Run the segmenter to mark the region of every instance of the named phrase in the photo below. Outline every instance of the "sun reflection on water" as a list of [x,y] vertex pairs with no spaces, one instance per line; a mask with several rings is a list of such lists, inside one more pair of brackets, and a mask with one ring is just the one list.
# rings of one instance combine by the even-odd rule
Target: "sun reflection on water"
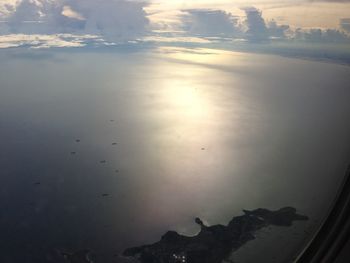
[[[174,211],[185,209],[181,206],[184,202],[193,203],[195,207],[200,207],[199,201],[207,198],[203,196],[220,188],[227,175],[226,167],[227,155],[231,150],[227,143],[228,138],[235,138],[235,128],[239,123],[241,114],[245,107],[241,94],[235,87],[234,83],[240,81],[230,72],[213,69],[200,64],[218,65],[230,63],[236,65],[240,63],[241,56],[233,53],[228,58],[221,51],[198,49],[177,49],[167,48],[166,50],[162,49],[159,56],[148,69],[149,79],[147,93],[150,94],[144,113],[146,118],[153,124],[152,134],[147,139],[147,155],[151,157],[160,172],[159,178],[162,182],[162,188],[154,189],[147,198],[150,200],[148,209],[154,213],[160,218],[168,220],[168,207],[173,207]],[[176,229],[192,235],[198,229]],[[237,166],[230,160],[231,169]],[[161,198],[166,195],[166,199]]]
[[165,99],[171,108],[176,111],[176,114],[180,115],[184,118],[198,119],[199,118],[205,118],[210,110],[210,102],[205,98],[199,94],[198,87],[192,84],[187,81],[177,80],[175,79],[165,83],[164,89],[162,93],[163,99]]

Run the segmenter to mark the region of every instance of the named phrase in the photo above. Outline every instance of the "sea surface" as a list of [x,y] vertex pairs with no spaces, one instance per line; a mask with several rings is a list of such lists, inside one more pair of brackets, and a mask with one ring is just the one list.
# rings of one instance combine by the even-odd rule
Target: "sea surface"
[[[295,253],[313,234],[331,206],[349,163],[350,149],[350,66],[274,56],[205,49],[170,48],[160,47],[155,49],[131,50],[46,50],[8,49],[0,52],[0,263],[26,263],[63,262],[60,252],[72,252],[82,249],[90,249],[97,263],[130,262],[119,255],[126,248],[156,242],[168,230],[175,230],[182,234],[193,235],[200,231],[193,219],[198,216],[207,224],[227,224],[232,217],[242,214],[242,209],[294,207],[302,214],[309,216],[309,222],[299,222],[291,228],[274,228],[265,230],[233,256],[236,262],[281,262]],[[274,253],[283,249],[284,253]]]

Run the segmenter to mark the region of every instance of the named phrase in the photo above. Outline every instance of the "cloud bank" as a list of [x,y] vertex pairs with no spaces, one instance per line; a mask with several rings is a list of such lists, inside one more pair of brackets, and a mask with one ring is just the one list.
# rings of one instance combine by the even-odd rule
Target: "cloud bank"
[[101,35],[109,40],[116,41],[133,39],[146,34],[149,22],[144,8],[146,4],[142,2],[123,0],[57,0],[22,0],[6,14],[2,14],[1,20],[6,21],[0,24],[2,34],[6,32],[9,34],[13,33],[34,34],[48,34],[69,33],[92,34]]
[[98,42],[104,41],[95,36],[91,35],[85,35],[63,34],[46,35],[40,34],[13,34],[9,35],[0,35],[0,48],[10,48],[21,47],[25,46],[34,49],[59,48],[66,47],[84,47],[87,43]]
[[254,7],[246,7],[242,9],[246,15],[243,19],[230,13],[220,10],[196,9],[184,10],[182,11],[186,14],[182,16],[183,24],[183,29],[190,35],[206,37],[228,37],[246,39],[252,42],[261,42],[269,40],[271,38],[286,38],[286,32],[291,28],[287,25],[278,25],[275,20],[265,21],[260,10]]
[[317,29],[319,28],[303,29],[299,28],[293,29],[288,25],[280,25],[274,20],[266,21],[263,17],[262,12],[258,9],[254,7],[244,7],[243,10],[245,14],[244,18],[240,18],[222,10],[203,10],[199,9],[191,10],[183,10],[186,14],[183,18],[184,29],[188,35],[199,35],[203,37],[220,36],[244,39],[249,42],[256,43],[268,42],[273,40],[298,41],[324,43],[350,43],[350,36],[345,32],[350,32],[350,18],[340,19],[340,26],[342,31],[335,29]]
[[[175,29],[169,25],[163,28],[170,28],[170,32],[165,33],[153,31],[145,9],[147,2],[139,2],[143,0],[21,0],[12,5],[8,1],[0,7],[0,46],[13,45],[15,39],[20,39],[20,43],[25,44],[25,35],[35,35],[41,45],[47,40],[51,43],[67,43],[67,46],[83,46],[89,43],[98,45],[114,43],[129,42],[142,39],[146,42],[170,43],[171,41],[184,43],[187,41],[194,44],[207,43],[206,41],[236,41],[242,43],[269,43],[278,41],[292,43],[299,42],[324,44],[325,43],[350,43],[350,18],[340,18],[339,23],[339,29],[325,29],[313,28],[309,29],[297,28],[292,28],[288,25],[278,23],[274,20],[265,20],[262,11],[254,7],[242,7],[243,14],[236,15],[221,9],[187,9],[181,10],[178,20],[180,27]],[[28,44],[35,44],[35,38],[28,36]],[[38,36],[52,35],[52,38]],[[20,34],[20,38],[13,36]]]

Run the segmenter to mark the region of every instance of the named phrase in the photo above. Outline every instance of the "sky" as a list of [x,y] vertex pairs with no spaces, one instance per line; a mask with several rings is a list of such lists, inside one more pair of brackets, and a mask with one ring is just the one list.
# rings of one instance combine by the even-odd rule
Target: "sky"
[[331,1],[323,0],[285,0],[281,1],[271,0],[239,0],[233,1],[221,0],[217,1],[201,0],[147,0],[143,1],[137,0],[0,0],[0,48],[28,45],[34,48],[61,47],[81,47],[92,43],[96,45],[115,45],[121,43],[145,42],[156,43],[169,43],[196,44],[206,42],[223,44],[229,41],[239,43],[277,43],[296,43],[339,44],[348,51],[350,42],[350,1],[346,0]]
[[[223,0],[215,1],[210,1],[206,0],[198,1],[190,0],[188,1],[176,0],[170,1],[162,1],[154,2],[152,6],[154,8],[159,7],[159,10],[175,10],[179,8],[183,9],[194,8],[198,8],[219,9],[231,12],[236,15],[244,15],[241,9],[248,6],[253,6],[264,11],[264,17],[286,23],[296,27],[312,27],[335,28],[339,27],[339,17],[347,17],[349,12],[350,1],[331,1],[289,0],[275,1],[277,0],[250,0],[246,1],[242,0],[230,1]],[[307,12],[307,16],[303,15]]]

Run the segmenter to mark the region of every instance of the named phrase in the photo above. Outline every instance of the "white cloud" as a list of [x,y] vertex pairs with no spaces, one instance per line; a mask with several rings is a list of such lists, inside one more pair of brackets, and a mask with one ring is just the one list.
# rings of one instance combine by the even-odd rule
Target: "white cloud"
[[16,4],[16,0],[0,0],[0,19],[1,19],[11,12],[13,12]]
[[143,35],[147,32],[148,20],[146,12],[144,11],[145,3],[126,0],[57,0],[21,0],[14,10],[5,16],[6,23],[0,23],[3,32],[6,25],[6,32],[14,33],[37,34],[50,34],[72,32],[84,34],[94,34],[103,35],[106,39],[116,41],[132,39]]
[[82,16],[82,15],[75,11],[69,6],[68,5],[64,5],[61,13],[63,16],[73,19],[75,19],[83,21],[87,20]]
[[82,47],[86,45],[86,43],[96,41],[96,42],[101,41],[97,36],[89,35],[84,35],[62,34],[49,35],[37,34],[11,34],[7,35],[0,35],[0,48],[19,47],[24,46],[28,46],[35,49],[43,48],[56,47]]
[[67,0],[66,4],[72,8],[76,12],[80,14],[85,20],[85,24],[84,29],[86,33],[100,34],[112,40],[127,39],[134,38],[146,34],[148,23],[149,23],[146,12],[143,10],[146,3],[122,0],[82,0],[78,1],[74,0]]

